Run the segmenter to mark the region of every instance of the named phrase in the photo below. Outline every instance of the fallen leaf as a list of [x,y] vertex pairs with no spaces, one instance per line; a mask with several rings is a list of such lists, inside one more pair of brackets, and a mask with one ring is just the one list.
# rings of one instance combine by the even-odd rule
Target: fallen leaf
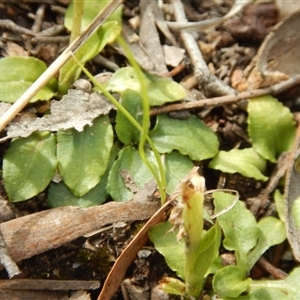
[[[281,22],[277,25],[273,29],[264,41],[252,62],[254,67],[247,79],[248,85],[247,90],[255,89],[275,84],[294,76],[300,73],[300,52],[298,51],[300,39],[300,33],[299,29],[300,23],[300,11],[297,12]],[[237,88],[241,91],[242,87]]]
[[106,115],[114,107],[103,95],[96,93],[89,94],[79,90],[71,90],[59,101],[52,101],[51,103],[50,114],[40,118],[23,118],[20,120],[11,122],[7,130],[7,136],[1,139],[0,142],[4,141],[11,138],[20,137],[26,137],[36,131],[56,131],[74,128],[78,131],[82,131],[85,125],[91,126],[94,119],[101,115]]
[[300,229],[298,225],[299,219],[295,221],[295,208],[297,209],[298,205],[296,204],[300,196],[300,170],[299,166],[300,152],[300,126],[298,126],[297,137],[296,137],[293,149],[291,152],[290,157],[289,167],[287,172],[285,186],[285,214],[287,237],[292,249],[294,255],[297,260],[300,261]]

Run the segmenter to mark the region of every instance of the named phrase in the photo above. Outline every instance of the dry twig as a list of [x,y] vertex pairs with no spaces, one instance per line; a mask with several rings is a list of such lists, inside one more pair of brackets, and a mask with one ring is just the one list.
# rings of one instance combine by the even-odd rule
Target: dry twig
[[150,114],[153,115],[168,113],[172,111],[186,110],[196,108],[215,107],[227,104],[237,103],[239,101],[247,99],[261,96],[269,94],[274,95],[278,94],[283,91],[288,89],[295,85],[300,83],[300,74],[287,80],[266,88],[243,92],[234,95],[230,95],[212,98],[208,99],[204,99],[194,102],[187,102],[167,105],[162,107],[152,108]]
[[[187,32],[181,31],[180,35],[182,40],[194,66],[194,71],[198,82],[201,88],[210,94],[225,95],[232,94],[236,93],[234,89],[224,83],[219,79],[211,73],[204,60],[196,41],[191,33]],[[177,22],[187,22],[187,20],[184,12],[184,8],[182,2],[177,0],[172,0],[172,3],[175,17]]]
[[46,5],[45,4],[41,4],[37,10],[35,15],[34,18],[34,23],[32,27],[32,31],[35,33],[37,33],[41,31],[43,21],[45,13],[46,7]]

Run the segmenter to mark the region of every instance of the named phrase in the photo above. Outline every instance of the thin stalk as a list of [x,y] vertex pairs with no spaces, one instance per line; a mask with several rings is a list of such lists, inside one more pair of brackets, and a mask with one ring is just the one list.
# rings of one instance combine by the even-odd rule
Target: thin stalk
[[81,31],[82,18],[84,6],[84,0],[73,0],[73,18],[71,35],[70,39],[70,43],[72,42],[80,35]]
[[[142,128],[140,140],[139,145],[139,153],[141,158],[144,162],[149,168],[155,177],[155,178],[159,187],[161,197],[162,205],[165,201],[166,197],[166,182],[164,168],[159,154],[154,144],[150,138],[149,139],[148,133],[150,125],[150,108],[148,95],[147,90],[147,86],[146,86],[142,71],[140,67],[136,61],[130,49],[124,40],[120,35],[117,40],[120,45],[123,49],[131,65],[136,72],[137,77],[141,86],[141,94],[143,110],[143,115]],[[152,149],[156,159],[158,166],[160,175],[160,179],[156,179],[157,178],[156,171],[153,165],[147,160],[144,150],[146,139]]]

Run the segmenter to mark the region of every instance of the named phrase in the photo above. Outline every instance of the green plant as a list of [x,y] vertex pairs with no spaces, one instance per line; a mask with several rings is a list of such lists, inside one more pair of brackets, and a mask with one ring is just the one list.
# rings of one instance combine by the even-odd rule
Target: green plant
[[[113,149],[113,131],[108,117],[103,115],[96,119],[91,127],[85,127],[81,133],[73,129],[60,130],[51,134],[52,138],[52,146],[49,158],[50,163],[40,164],[41,158],[48,160],[42,151],[47,144],[44,140],[51,133],[35,134],[27,138],[14,139],[4,157],[3,172],[5,187],[11,201],[20,201],[25,200],[44,190],[54,175],[56,163],[62,180],[59,184],[51,183],[49,191],[49,202],[51,206],[73,204],[87,206],[104,202],[108,193],[117,201],[128,201],[133,195],[120,174],[121,170],[126,169],[139,189],[152,178],[156,178],[164,202],[166,192],[171,193],[179,181],[192,167],[192,162],[212,158],[209,167],[231,173],[239,172],[245,176],[264,181],[268,178],[264,174],[267,160],[273,161],[283,151],[288,150],[296,132],[291,113],[275,99],[268,97],[262,97],[251,100],[248,109],[249,135],[253,142],[253,148],[232,150],[227,152],[218,150],[219,144],[217,136],[204,123],[194,116],[185,121],[173,119],[163,115],[157,116],[154,128],[149,132],[149,107],[179,100],[186,95],[182,87],[169,78],[162,78],[142,72],[125,43],[119,37],[118,42],[123,48],[132,66],[119,69],[105,85],[101,86],[87,73],[94,85],[117,107],[116,126],[116,134],[123,147],[116,141]],[[82,65],[108,43],[116,38],[120,31],[120,13],[118,9],[90,39],[97,39],[92,41],[87,40],[69,63],[62,71],[58,84],[66,91],[72,78],[78,77],[81,70],[86,71]],[[6,59],[0,60],[8,71],[1,73],[9,76],[10,83],[22,84],[28,73],[26,68],[32,67],[37,73],[32,72],[28,85],[44,70],[45,66],[37,60],[27,60],[30,64],[9,75],[9,63],[18,63],[18,67],[24,65],[13,58],[10,62]],[[93,18],[96,12],[105,6],[109,1],[93,3],[96,7],[85,4],[81,27],[85,28]],[[77,27],[77,35],[80,27],[77,23],[81,23],[80,18],[72,22],[73,10],[72,3],[67,10],[65,21],[68,28]],[[57,92],[57,80],[53,79],[45,86],[43,99],[49,99]],[[121,96],[120,103],[107,91],[118,92]],[[282,132],[286,132],[284,146],[277,141]],[[16,97],[12,94],[4,98],[12,102]],[[61,191],[65,196],[64,201],[58,202]],[[106,188],[96,200],[96,191],[102,190]],[[21,148],[23,155],[19,155],[16,146]],[[160,154],[165,154],[164,164],[161,160]],[[267,116],[260,112],[271,111]],[[267,140],[263,137],[268,129]],[[7,84],[3,78],[3,89]],[[79,12],[75,13],[79,17],[81,8],[79,6]],[[45,176],[34,176],[41,173]],[[62,78],[66,78],[67,85]],[[128,161],[135,162],[130,165]],[[40,71],[35,65],[39,65]],[[80,4],[75,1],[74,5]]]
[[[58,146],[57,155],[58,165],[62,178],[69,186],[71,193],[66,192],[70,197],[70,203],[79,203],[83,205],[82,197],[88,193],[100,183],[103,187],[100,177],[107,168],[109,158],[107,154],[111,151],[112,143],[112,135],[111,126],[106,116],[101,116],[91,128],[86,127],[83,132],[77,132],[73,129],[67,130],[59,130],[57,134]],[[117,121],[120,126],[116,126],[117,135],[126,147],[120,153],[119,158],[113,165],[108,177],[108,189],[114,199],[119,200],[113,189],[118,189],[121,195],[128,195],[128,197],[123,196],[120,200],[129,200],[132,194],[125,185],[119,171],[118,165],[122,161],[128,161],[127,155],[136,155],[139,173],[132,172],[132,164],[128,166],[130,172],[141,188],[153,175],[144,168],[140,168],[139,158],[132,145],[141,139],[138,132],[146,132],[145,138],[150,146],[155,149],[153,143],[147,134],[149,125],[149,109],[146,113],[143,106],[143,116],[147,121],[145,126],[140,117],[140,112],[137,108],[141,107],[143,99],[147,98],[149,93],[153,100],[160,99],[161,93],[156,97],[154,92],[161,86],[161,80],[166,88],[170,85],[171,91],[165,96],[164,101],[175,101],[184,95],[184,90],[170,79],[160,79],[147,75],[147,82],[141,97],[139,93],[129,89],[124,89],[120,104],[104,89],[98,85],[102,91],[118,108]],[[187,173],[192,164],[188,159],[178,153],[174,152],[166,155],[165,162],[167,169],[171,171],[173,176],[168,176],[167,191],[171,192],[182,175],[182,171]],[[140,156],[156,157],[156,161],[151,164],[152,171],[157,176],[156,169],[160,170],[160,178],[157,177],[158,183],[162,182],[161,189],[162,198],[165,192],[164,171],[158,153],[153,152],[149,149],[143,155],[144,145],[139,147]],[[27,199],[24,194],[16,195],[21,188],[13,191],[10,190],[9,180],[13,180],[13,177],[4,175],[8,194],[12,201],[19,201]],[[61,184],[51,184],[49,203],[59,205],[56,200],[55,186],[59,192],[68,190]],[[4,174],[15,172],[15,179],[19,173],[21,177],[27,172],[26,167],[11,171],[11,166],[5,159],[4,166]],[[204,136],[207,135],[216,140],[215,136],[200,120],[193,120],[193,126],[200,126],[199,132],[203,131]],[[175,121],[170,120],[170,126],[189,132],[189,123]],[[196,150],[191,150],[192,139],[187,149],[178,149],[185,153],[198,153]],[[36,183],[30,172],[27,176],[30,183],[27,187],[34,187]],[[81,159],[87,158],[84,163],[78,165],[78,152],[86,154]],[[95,202],[89,198],[88,204],[98,204],[106,200],[102,198]],[[199,159],[209,157],[208,150],[203,154],[197,154]],[[140,75],[141,78],[135,77],[137,87],[145,75]],[[132,132],[132,136],[124,137],[123,132],[125,127],[127,132]],[[43,181],[49,183],[54,173],[48,173],[48,178]],[[16,155],[15,159],[22,164],[22,158]],[[82,180],[82,174],[89,175],[88,179]],[[86,180],[87,184],[75,184],[78,180],[82,183]],[[99,170],[94,168],[97,164],[97,158],[99,162]],[[161,131],[162,141],[165,137],[165,133]],[[44,166],[35,166],[43,171]],[[177,149],[174,142],[169,147],[173,145],[173,149]],[[95,155],[94,161],[88,158]],[[132,73],[134,69],[125,68]],[[75,202],[73,195],[79,198]],[[134,117],[125,109],[127,107]],[[127,80],[123,79],[123,87]],[[102,136],[103,140],[99,140],[98,136]],[[26,144],[26,138],[21,140]],[[134,132],[135,126],[139,131]],[[219,147],[217,143],[212,147]],[[9,158],[11,149],[7,153]],[[34,157],[39,157],[36,152]],[[156,133],[156,139],[160,134]],[[16,184],[22,184],[19,180]],[[150,105],[145,103],[146,108]],[[64,204],[69,202],[65,199]],[[90,173],[89,168],[94,171]],[[216,149],[211,152],[216,153]],[[27,154],[32,155],[32,152]]]
[[[47,68],[46,64],[41,60],[31,57],[7,57],[1,59],[0,63],[1,71],[0,79],[1,97],[1,101],[13,103],[40,77]],[[77,60],[84,64],[98,54],[108,44],[114,41],[121,31],[121,6],[106,20],[103,25],[84,42],[75,54]],[[78,1],[76,0],[69,5],[65,15],[65,27],[71,31],[71,41],[75,40],[82,30],[86,28],[96,15],[100,11],[110,2],[110,0],[89,2],[90,1]],[[65,94],[68,90],[71,84],[80,76],[81,70],[74,59],[69,59],[69,61],[61,68],[58,81],[54,76],[48,82],[30,101],[33,102],[40,100],[48,100],[58,93]]]
[[[184,186],[182,195],[184,206],[182,216],[184,230],[185,244],[177,240],[178,231],[172,230],[172,225],[168,222],[158,225],[151,230],[149,235],[158,251],[164,255],[169,266],[182,280],[166,278],[162,280],[162,288],[169,292],[183,296],[187,299],[191,296],[195,298],[199,297],[203,288],[203,281],[209,274],[213,274],[213,289],[209,294],[216,294],[221,299],[254,299],[251,295],[259,289],[261,293],[268,293],[270,288],[269,282],[257,282],[249,278],[249,272],[255,263],[268,248],[284,241],[286,237],[284,223],[280,220],[273,217],[267,217],[257,223],[254,217],[240,200],[232,208],[219,215],[215,223],[207,232],[203,234],[203,211],[203,193],[188,193],[191,197],[186,201],[186,186]],[[222,192],[214,192],[215,213],[223,211],[232,204],[235,196]],[[224,239],[222,244],[225,249],[234,253],[236,260],[234,265],[225,266],[220,263],[221,259],[218,253],[221,237],[221,228],[224,234]],[[289,285],[284,286],[281,281],[277,288],[283,293],[290,289]],[[191,202],[194,197],[198,197],[195,208]],[[246,292],[249,296],[239,296]],[[190,236],[196,237],[195,242]],[[197,245],[194,249],[193,245]]]
[[[109,195],[116,201],[126,201],[132,198],[136,188],[140,189],[154,177],[159,186],[163,203],[166,193],[172,193],[180,180],[193,166],[195,162],[211,159],[208,167],[228,173],[237,173],[266,182],[266,167],[268,162],[274,163],[281,153],[290,149],[295,136],[295,125],[292,114],[277,100],[270,96],[259,97],[248,102],[248,131],[252,144],[250,148],[219,151],[218,137],[205,123],[195,116],[183,121],[170,118],[165,115],[156,116],[154,128],[150,129],[150,107],[180,100],[185,97],[185,89],[169,78],[160,78],[142,71],[122,39],[117,37],[120,32],[120,11],[116,11],[98,31],[87,40],[69,63],[62,69],[58,82],[54,77],[32,101],[51,99],[58,91],[64,95],[71,83],[84,71],[94,84],[96,90],[106,96],[117,108],[115,129],[106,113],[93,120],[93,125],[87,126],[80,132],[72,128],[56,131],[33,132],[28,138],[14,138],[4,156],[3,167],[4,184],[10,200],[14,202],[26,200],[45,190],[48,185],[48,201],[50,206],[77,205],[84,207],[103,203]],[[167,278],[162,281],[164,289],[187,298],[200,296],[208,274],[213,275],[213,289],[208,292],[222,299],[299,299],[299,293],[295,287],[300,272],[297,267],[285,281],[253,281],[249,276],[249,272],[261,255],[271,246],[282,242],[285,238],[283,221],[270,217],[257,222],[240,200],[230,211],[218,216],[207,231],[203,229],[203,220],[205,213],[203,206],[203,190],[194,188],[199,184],[190,181],[183,187],[183,224],[185,239],[177,240],[182,231],[174,230],[169,222],[158,225],[150,233],[151,238],[170,266],[180,278]],[[4,101],[14,102],[45,69],[46,65],[36,59],[6,58],[0,61],[1,70],[0,87]],[[106,84],[100,85],[87,71],[83,65],[115,39],[124,49],[131,66],[119,69]],[[236,258],[236,265],[224,266],[220,263],[219,249],[221,241],[221,229],[225,237],[221,245],[228,251],[233,252]],[[225,193],[214,193],[216,213],[222,211],[233,201],[232,196]],[[84,6],[83,27],[94,17],[88,14],[99,9],[108,1],[95,1],[95,5],[101,5],[88,13],[89,6]],[[72,7],[66,13],[66,27],[72,28]],[[127,172],[134,183],[131,187],[122,175],[123,170]],[[62,180],[59,184],[51,181],[57,169]],[[113,91],[120,94],[120,102],[111,95]],[[77,34],[72,30],[74,40]],[[276,193],[275,200],[281,197]]]
[[[0,60],[0,65],[1,71],[0,78],[1,100],[2,101],[10,103],[14,103],[35,81],[47,68],[46,64],[42,61],[32,57],[7,57]],[[38,94],[31,99],[31,103],[39,100],[47,100],[51,98],[56,94],[58,85],[57,79],[51,78],[47,84],[38,92]]]
[[[121,7],[111,14],[111,15],[101,27],[86,40],[76,53],[75,56],[76,60],[84,64],[102,51],[107,44],[112,43],[121,32]],[[77,1],[77,0],[70,3],[65,15],[65,25],[71,32],[71,41],[75,40],[82,30],[84,30],[94,18],[98,12],[102,10],[110,1],[109,0],[92,2],[88,1]],[[60,94],[65,94],[74,81],[80,77],[81,69],[76,62],[74,58],[72,58],[60,69],[59,86],[58,90]]]

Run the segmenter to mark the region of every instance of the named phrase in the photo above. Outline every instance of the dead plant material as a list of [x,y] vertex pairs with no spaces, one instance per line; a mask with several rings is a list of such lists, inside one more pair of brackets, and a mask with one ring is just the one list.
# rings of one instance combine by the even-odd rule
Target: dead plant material
[[217,107],[225,104],[229,104],[236,103],[242,100],[261,96],[270,94],[273,95],[279,94],[283,91],[288,89],[295,85],[300,84],[300,74],[296,76],[272,86],[266,88],[242,92],[238,94],[234,95],[230,95],[218,97],[207,99],[202,99],[198,101],[192,102],[187,102],[167,105],[162,107],[152,108],[150,114],[153,115],[161,114],[171,112],[173,111],[186,110],[194,108]]
[[270,33],[266,38],[260,48],[256,56],[254,57],[252,62],[244,72],[244,78],[233,88],[237,88],[240,91],[256,89],[276,84],[295,76],[299,75],[300,71],[299,65],[300,61],[300,55],[298,50],[298,46],[300,41],[300,33],[298,29],[300,24],[300,10],[278,24]]
[[143,227],[126,248],[118,258],[115,263],[113,267],[107,277],[100,294],[97,300],[110,300],[115,294],[124,278],[127,269],[132,262],[136,256],[138,252],[147,241],[148,239],[148,232],[150,228],[159,223],[165,220],[167,211],[169,211],[172,206],[172,199],[163,205],[151,218]]
[[5,290],[50,290],[52,291],[57,290],[63,291],[64,290],[92,290],[96,289],[100,287],[100,281],[93,281],[71,280],[52,280],[30,279],[12,279],[10,280],[0,280],[0,289]]
[[25,216],[0,224],[0,228],[7,246],[8,251],[12,259],[16,261],[22,260],[51,249],[56,248],[85,234],[98,229],[108,224],[116,222],[130,222],[148,219],[159,209],[159,204],[154,202],[132,201],[119,203],[113,202],[88,208],[71,207],[71,206],[56,208]]
[[297,207],[299,207],[299,202],[300,192],[300,188],[299,184],[300,180],[299,161],[300,155],[300,126],[298,122],[298,129],[293,148],[291,152],[286,176],[285,189],[285,214],[287,237],[289,242],[296,260],[300,262],[300,236],[299,219],[298,215],[298,222],[296,218],[297,211]]

